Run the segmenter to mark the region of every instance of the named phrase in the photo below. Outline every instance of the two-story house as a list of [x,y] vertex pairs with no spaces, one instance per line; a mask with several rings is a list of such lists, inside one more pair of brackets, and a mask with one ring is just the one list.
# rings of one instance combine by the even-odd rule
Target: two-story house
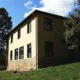
[[64,59],[68,56],[67,52],[67,48],[65,44],[63,43],[62,42],[63,38],[63,34],[64,30],[63,20],[65,20],[65,18],[60,16],[56,15],[41,11],[37,10],[35,10],[30,14],[20,23],[9,33],[8,42],[8,65],[7,69],[10,70],[18,70],[25,71],[33,69],[37,69],[41,67],[44,67],[50,65],[54,65],[60,62],[61,61],[65,61],[62,59]]

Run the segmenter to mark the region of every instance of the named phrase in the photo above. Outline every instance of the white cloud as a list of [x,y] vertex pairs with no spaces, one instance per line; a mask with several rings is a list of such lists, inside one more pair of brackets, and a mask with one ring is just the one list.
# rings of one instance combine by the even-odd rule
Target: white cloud
[[[32,10],[37,9],[51,13],[58,15],[65,16],[69,14],[69,12],[71,12],[74,8],[74,2],[77,0],[40,0],[40,2],[38,2],[44,6],[38,8],[36,7],[32,7]],[[26,15],[27,15],[27,14],[26,13]]]
[[30,4],[31,6],[32,2],[33,1],[29,1],[23,5],[26,7],[29,7]]
[[24,18],[25,18],[30,14],[36,9],[37,9],[35,6],[31,8],[33,9],[31,11],[27,12],[24,14]]
[[43,4],[43,7],[39,9],[41,9],[44,10],[48,12],[49,12],[60,15],[65,16],[74,8],[74,1],[76,0],[54,0],[56,1],[52,0],[41,0],[40,3],[41,4]]
[[29,13],[27,11],[24,15],[24,18],[28,16]]

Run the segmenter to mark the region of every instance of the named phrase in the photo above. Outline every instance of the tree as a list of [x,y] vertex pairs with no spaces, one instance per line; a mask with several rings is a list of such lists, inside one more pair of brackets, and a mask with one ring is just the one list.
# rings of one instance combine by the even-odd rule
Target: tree
[[11,31],[12,25],[11,17],[9,16],[5,8],[0,8],[0,49],[5,49],[5,48],[7,45],[7,34]]
[[[74,14],[70,14],[70,17],[66,20],[64,22],[65,28],[64,37],[68,47],[68,49],[77,50],[79,51],[80,47],[80,10],[78,9],[73,10],[76,12]],[[79,5],[80,1],[80,0],[78,0],[77,6],[78,5],[79,7],[80,3]]]
[[9,16],[5,8],[0,8],[0,65],[6,64],[5,63],[5,56],[7,52],[6,53],[7,47],[8,43],[7,45],[8,40],[7,36],[10,31],[11,31],[12,25],[11,17]]

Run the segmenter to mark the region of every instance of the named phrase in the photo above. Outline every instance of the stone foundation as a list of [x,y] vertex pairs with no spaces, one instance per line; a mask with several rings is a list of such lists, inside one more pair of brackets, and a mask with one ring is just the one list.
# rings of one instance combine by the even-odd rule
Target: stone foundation
[[26,71],[27,71],[31,70],[36,69],[36,58],[30,58],[28,59],[24,59],[20,60],[10,61],[8,62],[8,66],[7,70],[10,70],[8,71],[13,70]]

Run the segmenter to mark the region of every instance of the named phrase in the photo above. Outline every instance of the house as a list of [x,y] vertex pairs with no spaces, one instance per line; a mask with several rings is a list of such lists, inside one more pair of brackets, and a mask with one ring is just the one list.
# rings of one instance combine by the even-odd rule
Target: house
[[30,14],[20,23],[9,33],[8,38],[8,64],[7,69],[10,70],[15,70],[26,71],[34,69],[39,69],[37,68],[45,67],[50,65],[54,65],[58,63],[66,61],[63,59],[66,59],[68,56],[67,50],[67,46],[61,41],[63,41],[63,37],[64,27],[63,22],[65,19],[65,18],[60,16],[45,12],[37,10],[35,10]]

